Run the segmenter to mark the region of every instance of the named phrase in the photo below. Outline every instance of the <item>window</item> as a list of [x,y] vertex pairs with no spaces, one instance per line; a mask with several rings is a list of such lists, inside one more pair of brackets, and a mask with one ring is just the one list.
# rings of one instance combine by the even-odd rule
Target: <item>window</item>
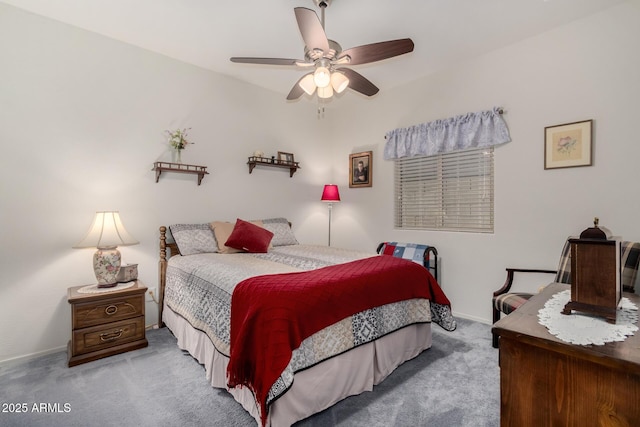
[[481,232],[493,232],[494,222],[494,185],[493,147],[454,152],[426,157],[401,158],[395,161],[395,228],[414,229]]

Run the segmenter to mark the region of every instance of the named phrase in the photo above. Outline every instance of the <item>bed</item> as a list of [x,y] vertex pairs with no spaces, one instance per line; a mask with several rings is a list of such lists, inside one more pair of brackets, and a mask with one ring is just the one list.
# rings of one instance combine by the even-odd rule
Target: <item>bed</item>
[[159,324],[169,328],[176,337],[179,347],[187,351],[205,367],[207,378],[213,387],[225,389],[249,412],[259,426],[289,426],[329,407],[346,397],[371,390],[401,364],[431,347],[431,321],[450,331],[456,328],[455,321],[451,315],[450,303],[431,274],[417,263],[389,256],[330,247],[299,244],[285,218],[271,218],[257,221],[215,222],[204,224],[178,224],[160,227],[160,305]]

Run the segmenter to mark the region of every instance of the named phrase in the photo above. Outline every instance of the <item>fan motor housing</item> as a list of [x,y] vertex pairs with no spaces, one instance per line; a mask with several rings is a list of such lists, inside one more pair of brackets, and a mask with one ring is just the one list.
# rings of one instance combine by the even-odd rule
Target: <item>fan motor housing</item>
[[311,50],[305,45],[305,59],[310,62],[315,61],[323,57],[327,59],[332,60],[336,59],[342,51],[342,48],[339,43],[335,42],[334,40],[328,39],[330,50],[327,54],[323,54],[322,50]]

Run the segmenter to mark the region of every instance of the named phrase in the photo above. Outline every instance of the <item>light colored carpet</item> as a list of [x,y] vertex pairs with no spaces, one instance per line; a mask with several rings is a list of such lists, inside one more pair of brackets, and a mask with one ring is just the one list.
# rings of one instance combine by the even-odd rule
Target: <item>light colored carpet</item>
[[[178,349],[175,339],[168,329],[148,330],[149,347],[70,368],[66,367],[66,352],[60,352],[24,361],[0,364],[0,426],[84,426],[137,426],[256,426],[255,421],[224,391],[212,388],[207,382],[204,369],[190,355]],[[435,324],[432,348],[402,365],[373,391],[347,398],[321,413],[297,423],[296,427],[326,426],[363,427],[415,426],[452,427],[458,426],[491,427],[499,425],[499,374],[497,350],[492,348],[490,326],[458,318],[458,329],[448,333]],[[17,407],[27,412],[16,413]]]

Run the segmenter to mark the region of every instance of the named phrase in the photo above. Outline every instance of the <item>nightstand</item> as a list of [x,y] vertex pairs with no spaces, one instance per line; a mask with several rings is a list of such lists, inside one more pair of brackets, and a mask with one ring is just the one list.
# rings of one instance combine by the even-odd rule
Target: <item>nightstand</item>
[[148,342],[145,336],[145,294],[147,287],[138,279],[133,285],[126,289],[84,293],[78,291],[88,286],[76,286],[68,289],[68,301],[71,305],[72,325],[72,335],[68,345],[68,363],[69,367],[132,350],[146,347]]

